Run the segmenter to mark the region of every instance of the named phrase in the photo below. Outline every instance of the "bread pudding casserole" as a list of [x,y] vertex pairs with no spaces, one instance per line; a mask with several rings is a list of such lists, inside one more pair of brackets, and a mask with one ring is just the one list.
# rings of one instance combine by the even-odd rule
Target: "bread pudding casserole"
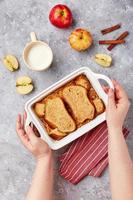
[[84,74],[81,74],[66,84],[50,94],[44,98],[40,101],[34,104],[33,109],[36,114],[42,122],[49,136],[56,140],[59,140],[76,130],[80,127],[86,123],[87,123],[92,120],[105,111],[105,106],[103,102],[97,94],[88,79]]

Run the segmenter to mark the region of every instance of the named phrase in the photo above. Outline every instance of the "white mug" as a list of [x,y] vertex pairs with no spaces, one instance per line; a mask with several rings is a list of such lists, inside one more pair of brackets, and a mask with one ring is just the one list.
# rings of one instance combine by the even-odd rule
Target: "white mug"
[[23,51],[23,58],[24,62],[29,69],[36,71],[41,71],[46,69],[49,68],[52,63],[53,59],[53,55],[52,51],[50,47],[47,43],[37,40],[36,34],[33,32],[32,31],[30,35],[31,37],[31,42],[27,43]]

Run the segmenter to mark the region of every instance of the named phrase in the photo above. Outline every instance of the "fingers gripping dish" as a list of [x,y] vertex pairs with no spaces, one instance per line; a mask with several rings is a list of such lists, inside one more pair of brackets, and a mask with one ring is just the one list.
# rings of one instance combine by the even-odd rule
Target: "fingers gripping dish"
[[86,123],[92,120],[98,116],[100,114],[104,112],[105,108],[103,101],[101,100],[92,86],[86,76],[82,74],[78,76],[60,88],[53,92],[49,95],[47,96],[39,102],[35,103],[34,108],[35,113],[39,117],[48,133],[53,139],[58,140],[59,140],[71,133]]

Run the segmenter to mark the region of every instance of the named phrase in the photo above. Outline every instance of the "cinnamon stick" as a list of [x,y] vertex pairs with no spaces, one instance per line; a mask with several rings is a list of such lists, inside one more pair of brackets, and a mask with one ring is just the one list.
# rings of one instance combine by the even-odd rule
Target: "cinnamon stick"
[[[127,31],[123,32],[116,40],[122,40],[126,38],[129,34],[129,32]],[[108,46],[110,47],[106,48],[110,51],[118,44],[112,44]]]
[[116,24],[118,25],[115,25],[111,27],[101,30],[101,32],[103,35],[109,33],[118,29],[121,27],[121,24]]
[[125,40],[101,40],[100,39],[99,44],[121,44],[125,42]]

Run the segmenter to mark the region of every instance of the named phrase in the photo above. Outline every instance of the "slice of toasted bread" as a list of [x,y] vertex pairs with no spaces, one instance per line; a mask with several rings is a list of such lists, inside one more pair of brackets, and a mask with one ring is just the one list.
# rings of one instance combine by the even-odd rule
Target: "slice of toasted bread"
[[66,136],[67,136],[68,133],[65,133],[60,131],[56,128],[52,129],[47,122],[43,119],[42,121],[50,137],[56,140],[59,140]]
[[98,98],[98,96],[95,90],[93,90],[95,89],[91,87],[88,93],[88,96],[91,101],[92,101],[97,98]]
[[79,76],[75,79],[76,86],[77,85],[79,85],[87,89],[88,91],[91,87],[91,85],[89,81],[85,75],[81,75]]
[[52,128],[56,128],[60,131],[66,133],[67,133],[71,132],[75,130],[76,126],[74,121],[67,111],[61,98],[57,97],[52,97],[54,98],[50,98],[46,100],[45,116],[45,120],[49,123]]
[[63,90],[63,97],[66,102],[70,107],[72,111],[74,117],[77,123],[78,124],[82,123],[86,120],[88,119],[91,120],[94,118],[94,114],[95,110],[93,105],[90,102],[87,96],[87,90],[81,86],[72,85],[72,86],[65,87]]
[[36,103],[35,106],[35,112],[39,117],[43,117],[45,113],[45,104],[43,103]]
[[51,129],[50,134],[49,132],[50,137],[51,137],[56,140],[59,140],[66,136],[67,136],[67,134],[59,131],[56,127],[55,129]]
[[103,113],[105,108],[104,105],[103,101],[99,98],[95,98],[93,101],[94,107],[95,105],[96,113],[99,114]]

